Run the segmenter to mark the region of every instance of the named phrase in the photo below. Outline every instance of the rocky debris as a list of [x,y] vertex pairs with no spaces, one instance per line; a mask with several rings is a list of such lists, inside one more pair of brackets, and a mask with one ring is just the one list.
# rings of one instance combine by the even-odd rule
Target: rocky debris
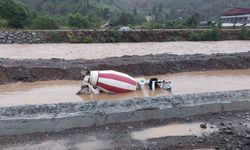
[[248,128],[246,131],[247,134],[250,134],[250,130]]
[[201,125],[200,123],[200,127],[203,129],[206,129],[207,128],[207,124],[206,123],[202,123]]
[[28,31],[0,31],[0,44],[9,44],[16,43],[20,44],[27,43],[44,43],[44,32]]
[[[200,29],[197,30],[193,29],[192,30],[186,29],[188,30],[182,29],[184,30],[157,30],[153,31],[145,30],[138,30],[126,32],[111,30],[98,30],[100,31],[93,30],[63,31],[56,30],[54,31],[31,31],[33,30],[27,31],[0,31],[0,44],[5,44],[18,43],[22,44],[29,43],[89,43],[94,42],[98,43],[117,42],[153,42],[176,41],[185,41],[190,40],[188,35],[192,32],[199,33],[203,31]],[[223,30],[220,32],[221,36],[221,40],[239,40],[239,32],[236,30]]]
[[234,131],[227,129],[222,131],[226,134],[230,134],[230,135],[234,133],[232,132]]
[[[66,117],[75,114],[81,115],[79,114],[89,113],[103,115],[102,117],[105,117],[105,114],[110,112],[115,113],[123,112],[127,118],[126,112],[132,112],[130,111],[138,112],[149,111],[160,112],[159,110],[166,108],[176,107],[195,106],[203,104],[202,108],[208,104],[232,103],[239,100],[243,100],[250,97],[250,90],[240,90],[238,91],[212,92],[207,93],[191,94],[177,95],[169,96],[149,97],[145,97],[129,99],[125,100],[107,101],[100,101],[84,103],[64,103],[54,104],[34,105],[30,105],[7,107],[2,107],[0,110],[0,119],[5,117],[9,118],[36,118],[36,116],[51,117],[53,118],[55,114],[57,117],[62,116]],[[233,130],[233,127],[225,123],[221,122],[220,125],[223,123],[225,125],[220,128],[226,130]],[[199,125],[203,128],[207,127],[207,123],[203,123]],[[128,129],[133,128],[133,126],[127,126]],[[218,101],[219,98],[222,101]],[[155,108],[153,109],[147,109],[149,108]],[[121,113],[120,117],[123,115]],[[178,103],[178,105],[175,104]]]
[[221,121],[220,126],[224,126],[226,125],[222,122]]

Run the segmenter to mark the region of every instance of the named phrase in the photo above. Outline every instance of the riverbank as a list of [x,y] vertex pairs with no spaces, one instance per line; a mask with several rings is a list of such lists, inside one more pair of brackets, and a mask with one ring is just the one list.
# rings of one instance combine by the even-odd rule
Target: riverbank
[[89,60],[81,59],[70,60],[58,59],[38,59],[34,60],[26,59],[22,60],[10,59],[4,59],[0,58],[0,84],[2,84],[20,81],[30,82],[37,81],[60,80],[82,80],[81,71],[88,70],[116,70],[122,72],[127,73],[134,76],[147,75],[156,75],[170,73],[186,72],[195,71],[215,70],[236,69],[246,69],[250,68],[250,52],[244,52],[242,53],[219,54],[203,55],[204,54],[186,55],[162,54],[156,55],[134,56],[112,57],[114,58],[96,59]]
[[215,29],[174,29],[172,30],[134,30],[125,32],[116,30],[4,30],[0,31],[0,44],[8,44],[17,43],[21,44],[42,43],[105,43],[128,42],[155,42],[178,41],[207,41],[230,40],[250,40],[250,34],[243,33],[244,31],[236,29],[223,29],[219,30]]

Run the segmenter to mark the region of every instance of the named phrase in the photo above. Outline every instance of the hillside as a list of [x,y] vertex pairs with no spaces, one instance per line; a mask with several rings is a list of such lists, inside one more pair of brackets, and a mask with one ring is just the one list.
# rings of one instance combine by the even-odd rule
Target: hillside
[[161,6],[161,15],[170,18],[168,19],[184,18],[188,17],[195,13],[199,13],[202,19],[215,19],[224,11],[233,7],[250,7],[250,0],[15,0],[21,2],[31,8],[35,11],[40,13],[59,14],[66,14],[72,12],[80,12],[83,14],[91,12],[99,13],[100,15],[105,8],[109,11],[115,13],[121,11],[130,11],[132,12],[136,10],[139,15],[145,15],[153,13],[154,11],[158,11]]

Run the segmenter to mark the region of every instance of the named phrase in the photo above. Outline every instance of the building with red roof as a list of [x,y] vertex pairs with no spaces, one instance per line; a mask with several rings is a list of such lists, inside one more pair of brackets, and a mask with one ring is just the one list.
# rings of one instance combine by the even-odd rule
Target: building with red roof
[[222,26],[229,26],[227,27],[234,26],[250,26],[250,8],[234,8],[232,9],[231,9],[225,12],[221,15],[221,18]]

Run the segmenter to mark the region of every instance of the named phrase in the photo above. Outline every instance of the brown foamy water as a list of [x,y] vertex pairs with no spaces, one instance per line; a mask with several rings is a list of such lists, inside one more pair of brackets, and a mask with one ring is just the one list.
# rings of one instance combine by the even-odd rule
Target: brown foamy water
[[[146,86],[141,90],[135,92],[119,94],[108,94],[104,93],[97,95],[86,94],[80,95],[76,95],[80,88],[81,81],[48,81],[29,83],[18,83],[3,85],[0,86],[0,106],[12,106],[30,104],[49,104],[53,103],[74,102],[84,102],[98,100],[107,100],[126,99],[138,97],[159,96],[174,94],[200,93],[205,92],[223,91],[234,90],[250,89],[250,68],[245,70],[228,70],[216,71],[194,72],[188,72],[182,73],[153,76],[159,78],[159,79],[170,80],[173,82],[173,88],[172,93],[165,90],[159,89],[155,91],[149,91]],[[149,79],[149,76],[145,76],[144,78]]]
[[159,127],[157,127],[145,129],[141,131],[136,131],[131,134],[131,135],[134,139],[143,141],[149,139],[165,137],[182,136],[197,136],[199,137],[205,135],[207,136],[219,130],[218,129],[218,128],[212,125],[208,124],[206,129],[202,129],[200,126],[201,123],[186,123],[184,124],[171,124]]
[[165,53],[176,54],[195,54],[199,53],[204,54],[220,53],[224,53],[245,52],[250,51],[250,41],[214,41],[212,42],[158,42],[136,43],[103,43],[81,44],[4,44],[0,45],[0,57],[4,58],[21,59],[36,59],[41,58],[48,59],[53,58],[76,59],[99,59],[109,57],[118,57],[126,55],[136,55],[159,54]]

